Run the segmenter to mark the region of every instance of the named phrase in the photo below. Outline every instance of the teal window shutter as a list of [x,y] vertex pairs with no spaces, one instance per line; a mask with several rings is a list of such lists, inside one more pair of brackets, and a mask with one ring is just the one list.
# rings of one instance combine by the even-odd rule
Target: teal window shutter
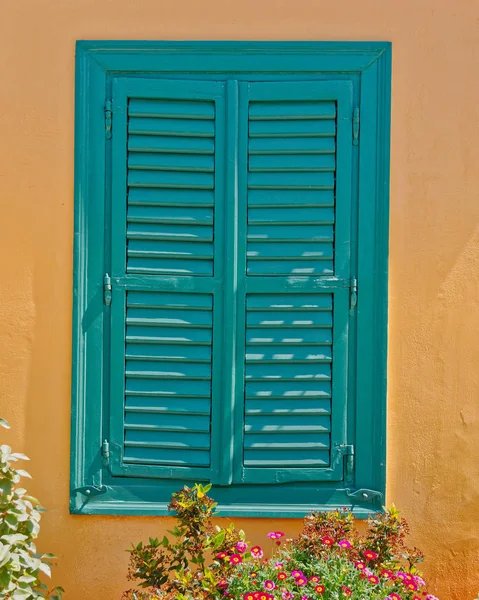
[[247,121],[246,226],[245,230],[246,276],[242,279],[245,309],[244,425],[242,482],[265,483],[304,481],[341,481],[344,476],[340,450],[347,442],[347,367],[349,323],[350,233],[352,159],[350,120],[352,109],[352,86],[350,82],[314,82],[245,84],[243,113]]
[[152,80],[123,78],[113,80],[111,243],[111,276],[113,283],[111,310],[110,406],[110,442],[111,472],[113,476],[152,477],[172,479],[214,479],[218,450],[215,446],[213,404],[219,391],[220,368],[213,369],[213,348],[221,356],[221,330],[218,321],[222,319],[223,301],[221,293],[223,270],[221,259],[222,220],[223,171],[225,131],[225,83]]
[[74,305],[71,512],[85,514],[166,514],[171,494],[183,485],[211,481],[222,515],[300,517],[311,511],[346,505],[363,517],[382,506],[385,489],[385,441],[389,116],[391,51],[388,43],[79,42],[77,48]]

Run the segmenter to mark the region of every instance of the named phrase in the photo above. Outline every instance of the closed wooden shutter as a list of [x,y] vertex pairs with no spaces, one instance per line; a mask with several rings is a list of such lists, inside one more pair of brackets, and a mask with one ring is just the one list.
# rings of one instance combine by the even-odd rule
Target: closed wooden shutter
[[[113,81],[111,275],[112,279],[110,389],[112,475],[210,480],[220,484],[342,480],[343,466],[339,449],[346,443],[347,379],[350,268],[351,86],[347,82],[233,83],[129,79]],[[238,216],[228,204],[238,202]]]
[[348,322],[349,318],[351,141],[350,117],[352,109],[352,88],[347,82],[296,82],[290,83],[252,83],[245,86],[243,113],[248,119],[245,250],[246,254],[246,276],[244,280],[245,331],[243,463],[242,480],[248,483],[275,483],[293,481],[342,480],[343,466],[337,455],[346,438]]
[[211,479],[216,468],[213,429],[216,418],[213,407],[220,384],[220,366],[214,364],[213,354],[221,355],[222,286],[223,270],[221,258],[223,220],[222,207],[225,124],[224,119],[224,83],[148,80],[131,78],[113,81],[112,168],[112,247],[111,363],[110,390],[112,473],[116,475],[201,479]]

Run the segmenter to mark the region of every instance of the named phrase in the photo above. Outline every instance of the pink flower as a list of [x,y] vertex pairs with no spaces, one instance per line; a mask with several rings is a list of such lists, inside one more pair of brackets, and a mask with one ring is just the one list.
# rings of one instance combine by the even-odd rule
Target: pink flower
[[392,600],[401,600],[401,598],[397,593],[393,592],[389,595],[389,599]]
[[363,562],[359,561],[358,560],[355,564],[356,568],[359,570],[364,570],[365,568],[365,564]]
[[426,600],[440,600],[437,597],[431,594],[428,594],[425,599]]
[[232,564],[238,564],[242,563],[243,559],[241,555],[239,554],[234,554],[229,557],[229,562]]
[[377,584],[379,583],[379,578],[377,576],[373,575],[369,575],[368,578],[368,580],[370,583]]
[[291,572],[291,576],[296,579],[297,578],[304,575],[303,574],[302,571],[298,570],[294,570]]
[[251,548],[251,553],[254,558],[262,558],[263,556],[263,552],[260,546],[255,546]]
[[331,546],[334,542],[334,540],[332,538],[328,537],[324,537],[323,536],[322,541],[325,545]]
[[373,573],[373,572],[367,568],[364,568],[363,573],[368,577],[374,574]]
[[343,585],[342,584],[341,588],[345,596],[351,596],[352,594],[352,590],[349,588]]
[[239,541],[236,545],[236,550],[238,550],[238,552],[243,553],[246,551],[247,547],[247,543],[243,542],[244,541]]
[[307,584],[307,579],[304,575],[300,575],[302,576],[297,577],[295,581],[298,586],[303,586]]
[[274,532],[271,532],[267,534],[269,539],[276,540],[284,536],[285,535],[284,532],[278,531]]
[[314,575],[310,577],[310,582],[317,583],[320,581],[320,577],[316,575]]
[[282,593],[282,599],[285,600],[292,600],[293,598],[293,594],[290,592],[286,590],[285,589]]
[[366,550],[364,553],[364,557],[368,560],[374,560],[379,556],[374,551],[370,550]]
[[417,576],[414,576],[414,580],[416,584],[420,587],[422,587],[426,585],[424,580],[419,576],[415,575]]
[[385,578],[389,579],[393,577],[393,572],[389,570],[384,570],[382,571],[381,572],[381,576],[382,574]]
[[338,544],[341,548],[346,549],[351,548],[352,544],[347,540],[340,540],[338,543]]
[[281,569],[284,565],[284,563],[282,562],[276,562],[275,564],[275,568],[277,569]]
[[309,597],[307,595],[303,595],[302,597],[301,595],[301,600],[309,600]]
[[265,589],[270,590],[271,590],[275,589],[276,585],[275,584],[272,580],[266,580],[264,583],[264,585]]

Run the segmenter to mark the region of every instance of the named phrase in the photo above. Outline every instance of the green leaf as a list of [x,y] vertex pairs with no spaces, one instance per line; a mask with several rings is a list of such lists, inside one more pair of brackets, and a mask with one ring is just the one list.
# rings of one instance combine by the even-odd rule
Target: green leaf
[[0,571],[0,589],[6,589],[8,586],[10,582],[11,578],[11,574],[7,569],[3,569],[1,570]]

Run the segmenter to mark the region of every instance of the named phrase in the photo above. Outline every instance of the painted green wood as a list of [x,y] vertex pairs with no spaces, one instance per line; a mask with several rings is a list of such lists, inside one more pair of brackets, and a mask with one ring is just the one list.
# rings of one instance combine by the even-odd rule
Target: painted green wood
[[[221,367],[214,365],[222,354],[223,299],[218,290],[223,280],[222,248],[225,141],[225,87],[223,83],[150,80],[119,78],[113,81],[112,164],[112,266],[113,294],[111,308],[110,410],[111,474],[115,477],[149,477],[208,480],[217,478],[219,449],[214,433],[219,427],[218,405],[221,392]],[[177,137],[187,151],[181,154],[146,153],[140,139],[132,151],[128,144],[131,135],[149,137]],[[207,168],[196,157],[205,158],[191,147],[190,140],[205,136],[211,137],[214,151]],[[149,196],[138,196],[139,189],[152,190]],[[203,189],[208,189],[207,206],[203,206]],[[205,282],[192,288],[191,281],[199,278]],[[158,188],[165,193],[156,195]]]
[[[242,151],[249,154],[249,144],[259,136],[263,138],[262,154],[255,147],[255,154],[249,155],[247,179],[247,247],[245,369],[244,378],[243,467],[238,481],[259,484],[301,481],[341,481],[343,477],[343,461],[337,450],[347,442],[347,377],[349,290],[350,271],[349,256],[351,197],[351,140],[352,86],[350,82],[324,81],[320,82],[299,82],[293,86],[281,82],[245,84],[245,116],[248,120],[248,147]],[[340,257],[338,288],[334,293],[308,294],[315,277],[335,274],[335,248]],[[326,135],[332,139],[329,147],[338,149],[329,162],[324,162],[324,146],[310,144],[308,155],[297,154],[297,141],[303,139],[321,140]],[[261,277],[260,287],[272,289],[279,277],[298,277],[295,287],[275,294],[256,293],[255,281]],[[268,140],[283,139],[282,154],[269,152]],[[312,241],[318,227],[328,227],[328,241]],[[329,350],[329,358],[305,353],[305,348],[319,348]],[[318,156],[322,162],[311,163]],[[299,156],[303,162],[293,162]]]
[[[388,158],[391,48],[388,43],[238,42],[78,42],[77,51],[75,232],[71,512],[86,514],[166,514],[168,499],[181,483],[214,480],[220,511],[233,516],[299,517],[311,510],[344,505],[364,517],[379,504],[354,505],[347,491],[360,486],[384,491]],[[286,392],[299,383],[305,393],[273,445],[260,441],[271,436],[271,419],[282,419],[291,408]],[[271,340],[282,330],[281,347],[305,317],[313,323],[292,354],[272,351]],[[355,479],[335,482],[342,474],[341,442],[356,445]],[[243,391],[244,378],[249,386],[273,385],[281,391],[275,401],[252,397],[245,406]],[[285,97],[251,101],[250,90],[254,84],[263,96],[266,84],[284,90]],[[110,273],[114,297],[111,306],[102,305],[104,272]],[[105,136],[104,111],[113,89],[112,139]],[[218,143],[215,108],[223,102],[227,125]],[[352,146],[352,111],[360,105],[359,146]],[[351,278],[359,280],[358,308],[348,312]],[[271,336],[244,353],[250,331]],[[102,467],[101,440],[110,439],[110,466]],[[325,95],[297,98],[312,83],[320,84]],[[297,426],[313,428],[296,451]],[[315,298],[318,305],[285,306],[284,297],[302,302]],[[263,328],[280,309],[283,323]],[[211,397],[201,397],[209,376],[213,377]],[[324,271],[290,273],[300,256],[300,268]],[[326,315],[333,309],[333,340]],[[74,489],[94,485],[88,497]],[[332,113],[349,104],[342,119]],[[246,264],[262,274],[246,276]],[[267,471],[259,482],[254,470]],[[125,383],[135,391],[125,398]],[[257,229],[249,232],[248,214]],[[217,377],[217,364],[228,366]],[[250,428],[242,440],[245,420]],[[210,330],[213,345],[203,336]],[[331,391],[323,389],[331,376]],[[211,437],[208,425],[220,433]],[[117,367],[124,376],[114,378]]]

